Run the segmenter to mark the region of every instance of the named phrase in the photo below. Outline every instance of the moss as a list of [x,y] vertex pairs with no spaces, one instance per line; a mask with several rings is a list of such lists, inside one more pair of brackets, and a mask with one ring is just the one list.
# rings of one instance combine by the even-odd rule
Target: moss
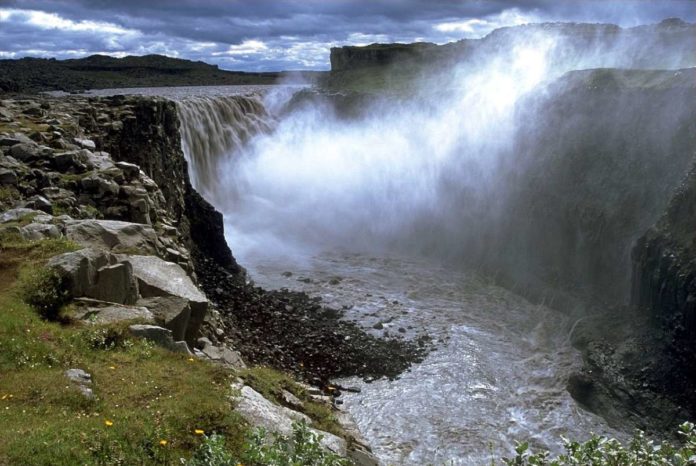
[[0,186],[0,209],[5,210],[11,208],[15,205],[16,201],[21,198],[19,191],[15,188],[11,186]]

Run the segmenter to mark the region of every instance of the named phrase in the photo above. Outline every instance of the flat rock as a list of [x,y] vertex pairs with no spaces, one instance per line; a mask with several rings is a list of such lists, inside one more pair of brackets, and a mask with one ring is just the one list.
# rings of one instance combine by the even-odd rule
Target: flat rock
[[[97,307],[91,306],[86,308],[78,314],[79,318],[95,324],[108,324],[138,320],[149,323],[154,323],[154,317],[150,311],[146,308],[137,306],[129,306],[106,303],[100,303],[104,307]],[[92,305],[97,304],[93,301],[88,299],[87,303]]]
[[67,238],[81,244],[113,251],[114,252],[128,252],[135,250],[144,253],[156,253],[156,234],[151,226],[121,221],[88,219],[86,220],[75,220],[66,222],[66,234]]
[[146,298],[165,296],[175,296],[188,300],[190,304],[190,313],[185,340],[192,345],[198,336],[198,332],[207,312],[208,306],[208,301],[204,294],[199,290],[181,266],[173,263],[167,262],[156,256],[149,256],[133,255],[124,257],[133,265],[133,272],[138,281],[141,297]]
[[19,221],[28,216],[33,215],[38,216],[36,215],[44,214],[44,212],[38,210],[27,208],[16,208],[5,211],[0,216],[0,223],[15,222]]
[[[292,436],[293,423],[304,421],[309,425],[312,421],[304,414],[272,403],[250,387],[246,386],[232,385],[239,390],[240,396],[236,400],[235,411],[243,417],[251,426],[263,428],[270,432],[275,432],[285,436]],[[345,456],[347,452],[346,440],[329,433],[310,428],[312,432],[321,437],[321,446],[341,456]]]

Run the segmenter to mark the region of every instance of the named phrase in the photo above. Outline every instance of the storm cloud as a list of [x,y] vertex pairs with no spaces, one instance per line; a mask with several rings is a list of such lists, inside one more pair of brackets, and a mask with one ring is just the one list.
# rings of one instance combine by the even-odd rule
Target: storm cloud
[[575,21],[613,23],[626,27],[657,22],[668,17],[677,17],[694,22],[696,14],[696,0],[670,0],[655,2],[636,0],[608,1],[592,0],[584,2],[548,0],[501,1],[381,0],[217,0],[149,1],[59,0],[47,1],[25,0],[0,0],[0,58],[41,57],[74,58],[98,53],[116,56],[141,55],[154,53],[214,63],[225,69],[256,71],[299,69],[328,69],[329,47],[344,45],[361,45],[377,42],[403,42],[424,41],[442,43],[468,38],[481,37],[495,28],[540,21]]

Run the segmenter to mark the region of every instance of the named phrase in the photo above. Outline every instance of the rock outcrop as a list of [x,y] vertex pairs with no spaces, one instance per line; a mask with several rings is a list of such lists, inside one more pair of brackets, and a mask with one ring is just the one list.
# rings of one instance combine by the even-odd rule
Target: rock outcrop
[[[659,380],[666,392],[678,395],[694,393],[696,386],[696,169],[692,169],[674,195],[661,219],[638,240],[632,254],[633,263],[632,304],[638,309],[648,313],[656,327],[663,329],[665,336],[657,341],[654,351],[662,356],[658,373],[654,374],[654,379]],[[696,410],[696,400],[688,396],[692,410]]]

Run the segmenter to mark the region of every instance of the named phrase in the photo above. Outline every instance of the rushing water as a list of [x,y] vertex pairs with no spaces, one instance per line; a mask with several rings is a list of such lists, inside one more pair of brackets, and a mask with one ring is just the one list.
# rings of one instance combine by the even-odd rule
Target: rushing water
[[366,383],[357,379],[337,381],[342,385],[360,387],[361,394],[343,394],[346,409],[354,416],[361,430],[385,464],[489,464],[490,456],[511,455],[512,440],[528,440],[534,446],[558,449],[561,435],[584,439],[592,432],[622,436],[607,427],[602,419],[578,407],[565,388],[568,375],[581,366],[580,354],[568,343],[573,321],[558,311],[530,303],[523,298],[492,284],[475,273],[453,270],[427,261],[390,257],[374,257],[358,254],[323,254],[301,262],[291,262],[259,259],[256,252],[241,257],[258,284],[271,288],[287,287],[321,296],[326,304],[347,310],[346,318],[353,319],[375,334],[403,335],[408,339],[427,331],[436,341],[436,349],[425,360],[393,382],[384,379]]
[[[325,304],[346,310],[346,318],[354,320],[376,335],[399,335],[409,339],[426,333],[436,340],[435,350],[422,362],[394,381],[340,380],[341,385],[361,387],[360,394],[343,394],[344,404],[384,464],[486,464],[493,457],[512,454],[513,440],[528,440],[535,446],[558,449],[561,434],[580,439],[592,432],[622,436],[608,428],[602,419],[579,408],[565,389],[568,375],[582,365],[578,352],[571,347],[569,335],[574,322],[571,314],[528,303],[524,298],[495,285],[472,271],[448,268],[434,259],[420,259],[367,252],[325,253],[319,249],[287,247],[277,244],[279,238],[244,223],[233,209],[226,211],[226,229],[231,249],[257,283],[269,288],[289,287],[323,297]],[[183,148],[196,169],[194,179],[221,209],[235,204],[235,189],[212,189],[206,180],[220,181],[219,165],[202,163],[197,158],[203,152],[211,160],[229,155],[231,149],[272,130],[275,123],[258,105],[268,90],[229,87],[197,89],[194,93],[184,89],[153,89],[146,92],[177,99],[182,123]]]

